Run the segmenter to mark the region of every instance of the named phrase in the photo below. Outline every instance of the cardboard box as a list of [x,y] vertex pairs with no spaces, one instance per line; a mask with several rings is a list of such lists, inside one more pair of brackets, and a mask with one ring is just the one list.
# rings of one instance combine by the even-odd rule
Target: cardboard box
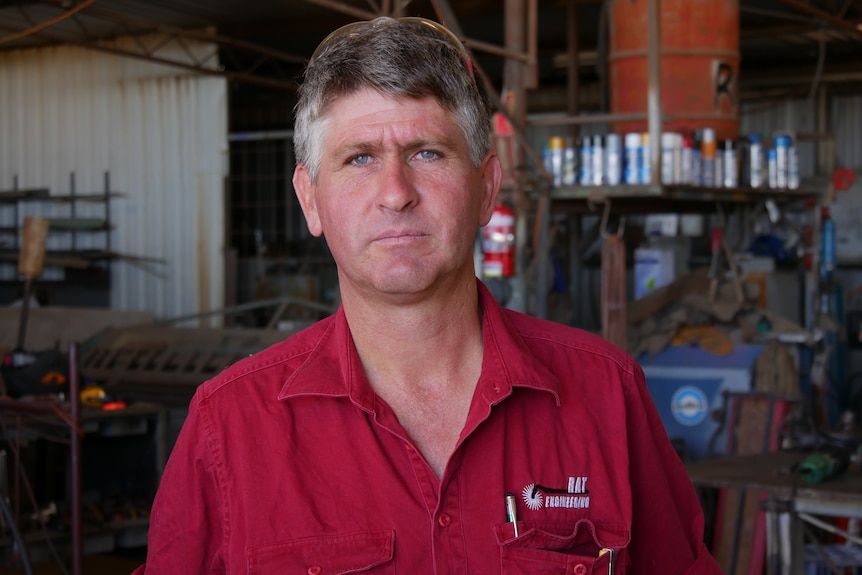
[[672,282],[676,276],[676,251],[669,247],[650,247],[634,249],[634,298],[638,299],[655,290]]

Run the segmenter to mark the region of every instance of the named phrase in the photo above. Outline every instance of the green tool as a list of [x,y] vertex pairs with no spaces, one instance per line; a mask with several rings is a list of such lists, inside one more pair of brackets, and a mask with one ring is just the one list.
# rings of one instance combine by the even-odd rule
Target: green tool
[[817,452],[812,454],[800,463],[799,468],[799,472],[802,479],[809,483],[819,483],[829,478],[841,474],[847,467],[849,462],[848,458],[828,452]]

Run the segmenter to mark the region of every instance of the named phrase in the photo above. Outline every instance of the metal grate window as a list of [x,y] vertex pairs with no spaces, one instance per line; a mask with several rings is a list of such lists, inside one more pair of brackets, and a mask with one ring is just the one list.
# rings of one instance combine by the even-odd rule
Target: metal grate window
[[289,254],[296,255],[301,252],[304,243],[309,236],[299,204],[295,196],[291,180],[295,164],[291,132],[236,134],[230,136],[230,154],[228,222],[228,236],[230,245],[237,250],[240,257],[260,256],[263,245],[268,255]]

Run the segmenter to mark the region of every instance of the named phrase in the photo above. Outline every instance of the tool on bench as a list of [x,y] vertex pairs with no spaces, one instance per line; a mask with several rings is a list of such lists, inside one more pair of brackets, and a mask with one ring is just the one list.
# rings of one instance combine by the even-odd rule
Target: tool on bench
[[45,255],[45,247],[49,223],[45,217],[27,217],[24,221],[24,228],[18,270],[24,277],[24,291],[21,309],[16,347],[11,352],[4,355],[0,364],[0,373],[5,384],[7,394],[15,398],[30,395],[58,394],[67,392],[68,388],[69,363],[67,355],[54,348],[33,353],[25,351],[25,339],[33,281],[42,273]]
[[822,431],[813,431],[804,426],[785,423],[782,433],[782,445],[786,448],[812,452],[792,471],[797,471],[802,479],[808,483],[818,483],[846,472],[852,467],[858,469],[862,461],[862,431],[857,427],[854,414],[850,409],[843,413],[838,428]]

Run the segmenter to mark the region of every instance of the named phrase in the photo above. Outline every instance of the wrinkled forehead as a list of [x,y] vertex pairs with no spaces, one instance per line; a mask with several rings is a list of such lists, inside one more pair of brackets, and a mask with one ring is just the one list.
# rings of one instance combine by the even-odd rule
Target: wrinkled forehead
[[330,117],[333,108],[344,102],[367,97],[372,94],[391,100],[396,103],[406,103],[424,100],[432,101],[450,116],[455,121],[455,114],[456,108],[451,101],[440,98],[432,89],[422,90],[413,90],[408,93],[396,90],[387,91],[381,90],[369,82],[354,84],[348,88],[340,87],[332,87],[324,93],[317,115],[317,119],[324,120]]
[[356,89],[331,100],[324,112],[319,117],[321,126],[327,133],[333,128],[338,131],[350,130],[358,124],[369,126],[386,126],[392,128],[399,126],[398,130],[407,131],[413,126],[417,129],[426,128],[433,122],[438,128],[462,132],[461,125],[455,113],[432,95],[418,97],[386,94],[369,87]]

